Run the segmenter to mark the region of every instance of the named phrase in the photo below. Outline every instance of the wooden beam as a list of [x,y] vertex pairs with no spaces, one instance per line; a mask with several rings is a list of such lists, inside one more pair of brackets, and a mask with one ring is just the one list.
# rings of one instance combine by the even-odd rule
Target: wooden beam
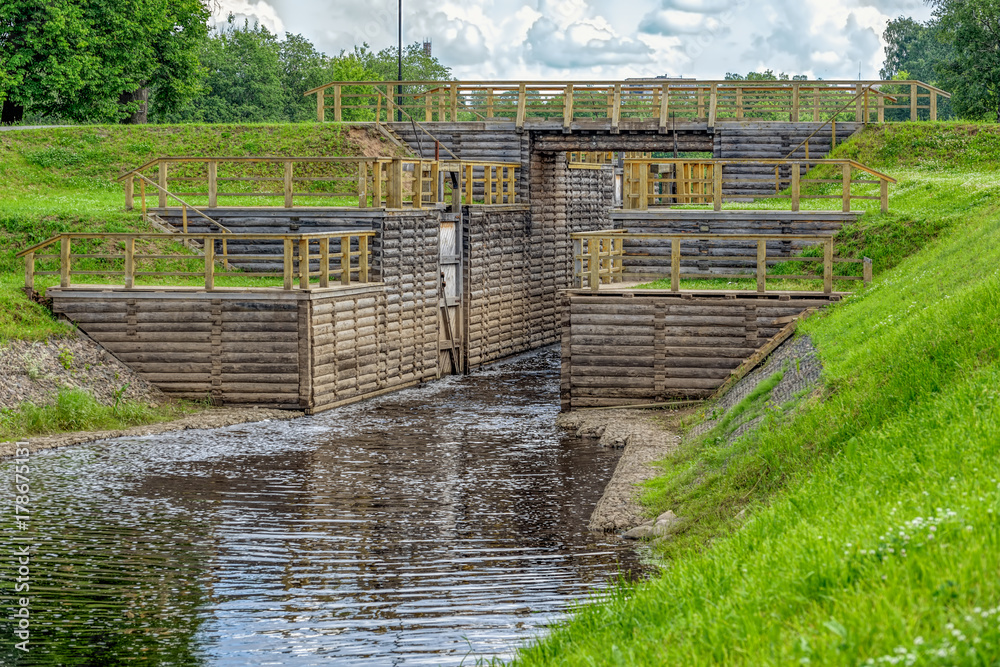
[[851,212],[851,176],[852,168],[849,163],[842,164],[842,212]]
[[124,281],[124,285],[125,289],[132,289],[134,286],[135,272],[135,237],[127,237],[125,241]]
[[571,127],[573,119],[574,109],[573,97],[574,95],[574,88],[573,84],[567,84],[564,94],[563,132],[567,133],[571,132]]
[[342,91],[341,86],[338,84],[334,86],[334,110],[335,122],[343,122],[342,105]]
[[801,196],[801,171],[799,163],[792,163],[791,168],[791,209],[794,213],[800,210]]
[[204,246],[203,250],[205,263],[204,266],[205,290],[214,290],[214,276],[215,256],[214,239],[207,237],[204,241]]
[[70,286],[71,282],[71,237],[63,235],[60,240],[60,286],[66,288]]
[[369,236],[362,233],[359,237],[359,282],[366,283],[370,281],[369,252]]
[[766,240],[760,238],[757,242],[756,280],[758,294],[766,292]]
[[831,236],[824,244],[824,260],[823,264],[824,272],[824,294],[831,294],[833,289],[833,239]]
[[330,284],[330,237],[319,238],[320,265],[319,269],[320,275],[320,288],[328,288]]
[[526,85],[522,83],[519,86],[518,93],[517,108],[515,126],[518,131],[522,130],[524,126],[526,114]]
[[617,134],[620,132],[619,127],[620,123],[621,105],[621,84],[614,84],[613,103],[611,123],[611,134]]
[[30,294],[34,289],[35,256],[35,252],[30,252],[25,255],[25,288]]
[[208,173],[208,204],[209,208],[217,207],[218,182],[217,177],[217,162],[213,160],[209,160],[207,165]]
[[293,208],[293,164],[289,159],[284,162],[283,180],[284,200],[285,208]]
[[343,285],[349,285],[351,282],[351,238],[349,235],[341,236],[341,252],[340,257],[341,281]]
[[166,207],[167,203],[167,198],[166,194],[167,190],[167,175],[168,165],[166,161],[161,160],[158,165],[158,204],[161,209]]
[[663,84],[660,101],[659,116],[659,133],[663,134],[667,132],[669,88],[668,84]]
[[317,122],[321,123],[325,122],[325,106],[324,89],[317,90]]
[[671,292],[679,292],[680,288],[681,250],[681,240],[678,236],[671,238]]
[[913,83],[910,87],[910,121],[918,121],[918,99],[917,84]]
[[284,290],[289,291],[293,288],[293,241],[286,237],[283,241],[283,286]]
[[309,239],[300,239],[298,243],[299,269],[299,285],[300,289],[305,290],[309,289],[310,268],[309,253]]

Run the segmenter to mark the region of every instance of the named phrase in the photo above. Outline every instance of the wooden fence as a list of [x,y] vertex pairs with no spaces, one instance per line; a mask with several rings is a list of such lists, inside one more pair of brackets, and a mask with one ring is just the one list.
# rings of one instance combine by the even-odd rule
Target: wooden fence
[[[205,290],[214,289],[217,276],[283,277],[283,290],[310,289],[310,279],[318,277],[320,287],[329,287],[333,276],[342,284],[368,283],[370,278],[370,238],[376,235],[374,230],[283,235],[227,233],[223,234],[107,234],[63,233],[16,254],[25,259],[25,288],[34,290],[36,276],[60,276],[60,287],[70,287],[74,276],[122,276],[125,289],[137,288],[136,279],[146,277],[182,279],[203,278]],[[228,253],[228,243],[240,241],[280,242],[283,246],[283,255],[238,255]],[[231,263],[263,261],[281,262],[282,271],[273,273],[255,272],[251,274],[229,270]],[[201,245],[204,258],[178,251],[161,250],[155,246],[163,242],[193,242]],[[156,262],[164,260],[198,262],[203,266],[197,271],[172,271],[156,270]],[[86,241],[102,241],[102,246],[111,250],[99,253],[73,253],[73,242]],[[90,270],[74,270],[73,262],[80,259],[101,260],[112,266]],[[36,261],[55,264],[55,270],[36,270]],[[59,247],[59,254],[38,254],[42,250],[55,245]],[[146,252],[137,251],[137,241],[151,249]],[[150,270],[142,270],[144,264],[153,264]],[[331,240],[340,247],[331,248]],[[216,266],[217,262],[224,268],[220,271]]]
[[[574,249],[574,285],[578,288],[588,287],[593,292],[599,291],[602,284],[609,284],[670,278],[672,292],[680,292],[680,279],[717,279],[723,276],[726,280],[755,279],[757,292],[767,292],[767,279],[821,280],[824,294],[832,293],[834,280],[864,281],[867,286],[872,277],[872,262],[867,258],[860,260],[835,258],[832,236],[783,234],[776,235],[702,234],[675,235],[646,233],[641,234],[608,230],[572,234]],[[657,271],[641,271],[629,270],[625,263],[627,242],[638,239],[669,244],[669,254],[648,257],[647,265]],[[698,241],[717,242],[731,248],[734,243],[743,244],[750,251],[755,250],[756,254],[722,255],[684,254],[682,245]],[[704,272],[684,273],[684,261],[703,263],[741,263],[748,268],[754,267],[755,273],[718,275]],[[768,244],[774,245],[792,241],[822,245],[822,258],[768,254]],[[782,264],[788,262],[822,263],[822,276],[806,274],[768,274],[768,264]],[[863,277],[834,275],[834,264],[863,264]]]
[[[646,210],[655,206],[708,205],[719,211],[725,201],[755,201],[761,199],[789,199],[792,211],[799,211],[804,200],[839,200],[842,212],[851,212],[854,200],[880,200],[882,212],[888,211],[888,185],[896,183],[896,179],[851,160],[828,159],[824,160],[792,159],[785,160],[721,159],[652,159],[625,159],[623,191],[623,207],[628,210]],[[833,186],[836,193],[832,195],[821,187],[813,191],[803,192],[803,186]],[[878,195],[864,193],[865,186],[879,186]],[[811,177],[805,178],[802,173],[805,168],[816,169]],[[767,176],[758,175],[762,167]]]
[[[706,121],[710,127],[722,119],[742,120],[749,119],[801,122],[819,122],[848,113],[842,120],[883,123],[895,117],[894,111],[908,112],[909,120],[937,120],[939,98],[949,99],[951,94],[921,81],[702,81],[652,79],[628,81],[460,81],[332,82],[308,91],[304,95],[317,95],[317,120],[341,122],[393,122],[394,107],[403,110],[409,117],[426,122],[508,120],[520,128],[529,120],[558,121],[567,129],[573,122],[598,119],[609,121],[613,130],[625,119],[657,120],[659,128],[665,132],[672,119]],[[383,98],[395,102],[383,105]]]
[[[242,201],[251,197],[255,205],[294,207],[307,200],[331,202],[333,206],[364,208],[417,209],[448,203],[512,204],[516,202],[519,163],[505,162],[438,160],[406,158],[268,157],[159,157],[119,177],[125,183],[126,208],[134,209],[137,183],[142,211],[148,210],[147,183],[156,191],[156,203],[161,208],[182,197],[198,198],[199,207],[217,208],[221,198]],[[454,175],[458,185],[456,189],[450,175]]]

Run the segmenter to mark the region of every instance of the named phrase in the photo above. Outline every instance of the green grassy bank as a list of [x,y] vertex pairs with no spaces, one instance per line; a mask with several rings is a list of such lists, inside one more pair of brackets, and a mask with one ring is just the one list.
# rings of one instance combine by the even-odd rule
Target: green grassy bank
[[802,398],[798,406],[772,409],[761,429],[730,444],[709,438],[691,442],[662,464],[664,475],[649,485],[644,499],[652,514],[670,509],[685,520],[664,548],[667,566],[661,575],[641,584],[618,588],[603,602],[582,607],[571,620],[519,654],[518,665],[791,665],[1000,665],[1000,369],[1000,156],[1000,132],[996,127],[953,124],[904,124],[872,129],[836,151],[897,177],[889,215],[875,214],[839,237],[841,251],[868,254],[882,270],[872,287],[806,322],[802,329],[813,338],[825,367],[823,395]]
[[20,250],[62,232],[151,232],[138,211],[125,211],[123,186],[116,180],[120,174],[157,157],[172,155],[203,156],[348,156],[370,154],[379,142],[366,139],[361,132],[342,125],[308,123],[269,125],[91,126],[0,132],[0,341],[12,338],[40,340],[52,335],[68,335],[72,331],[48,317],[44,309],[28,302],[21,292],[23,263],[13,256]]

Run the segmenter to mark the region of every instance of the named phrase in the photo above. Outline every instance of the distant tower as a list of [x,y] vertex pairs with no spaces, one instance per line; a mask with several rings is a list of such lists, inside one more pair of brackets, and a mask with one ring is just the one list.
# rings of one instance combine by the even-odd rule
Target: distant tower
[[432,57],[432,43],[430,38],[425,38],[423,42],[423,49],[424,55],[428,57]]

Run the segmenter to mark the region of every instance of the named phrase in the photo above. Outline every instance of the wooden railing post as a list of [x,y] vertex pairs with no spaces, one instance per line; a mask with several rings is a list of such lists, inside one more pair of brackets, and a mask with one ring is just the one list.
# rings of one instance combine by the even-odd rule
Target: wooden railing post
[[25,257],[25,289],[29,292],[34,290],[35,257],[34,252],[30,252]]
[[679,292],[680,288],[681,249],[681,240],[678,236],[671,238],[671,292]]
[[645,161],[640,163],[639,174],[639,197],[638,206],[639,210],[648,210],[650,190],[651,184],[649,178],[649,164]]
[[124,182],[125,194],[125,202],[126,210],[134,210],[134,186],[135,176],[130,174]]
[[293,245],[291,239],[285,238],[283,241],[283,289],[289,292],[293,287]]
[[660,101],[659,116],[659,131],[661,134],[667,132],[667,125],[669,105],[669,95],[668,93],[669,89],[668,84],[663,84]]
[[124,285],[125,289],[130,289],[134,288],[135,269],[134,261],[135,243],[135,237],[128,237],[125,241],[124,279]]
[[320,285],[321,288],[328,288],[330,283],[330,273],[329,269],[330,259],[330,254],[329,249],[330,241],[329,237],[324,237],[319,240],[319,257],[320,265],[319,269]]
[[866,287],[872,282],[873,276],[873,269],[872,262],[871,258],[865,257],[863,259],[863,283]]
[[182,207],[182,233],[188,233],[188,217],[187,206],[185,203]]
[[918,101],[917,84],[913,82],[910,87],[910,121],[918,121]]
[[938,111],[938,101],[937,99],[938,95],[936,91],[932,89],[928,89],[929,91],[930,108],[929,117],[929,121],[937,121]]
[[573,249],[574,271],[573,273],[574,287],[578,288],[582,288],[583,284],[583,259],[582,255],[583,249],[583,242],[581,238],[573,238]]
[[217,175],[218,163],[213,160],[208,160],[208,204],[209,208],[215,208],[217,205],[218,181]]
[[856,86],[855,112],[856,116],[855,121],[859,123],[863,121],[863,100],[862,100],[864,89],[864,85],[859,82]]
[[487,118],[494,118],[494,88],[487,88],[486,110],[486,114]]
[[621,84],[615,84],[614,87],[612,113],[610,130],[612,134],[618,134],[621,114]]
[[823,262],[824,278],[824,294],[831,294],[833,287],[833,238],[831,237],[824,242],[824,258]]
[[709,113],[707,126],[710,128],[714,128],[716,122],[718,106],[718,84],[713,83],[710,90]]
[[387,188],[386,207],[392,209],[398,209],[402,208],[403,198],[403,166],[402,159],[397,157],[392,159],[388,167],[387,180]]
[[166,195],[167,189],[167,177],[168,163],[161,159],[158,164],[158,206],[162,209],[166,207],[167,203],[167,199]]
[[723,202],[723,171],[721,163],[716,163],[713,167],[713,207],[715,211],[721,211]]
[[758,238],[757,245],[756,278],[757,288],[757,292],[762,293],[766,292],[766,240]]
[[567,84],[564,94],[563,125],[563,130],[565,134],[570,132],[573,119],[574,109],[573,96],[574,92],[574,88],[573,84]]
[[71,239],[68,235],[63,235],[60,240],[60,286],[67,289],[71,284]]
[[421,159],[413,163],[412,194],[412,207],[418,210],[422,208],[424,177],[424,163]]
[[369,257],[369,236],[362,233],[359,237],[359,275],[358,280],[362,283],[368,283],[370,278]]
[[430,186],[429,203],[433,205],[443,202],[443,188],[442,181],[440,177],[440,162],[436,160],[430,164]]
[[343,118],[342,107],[342,89],[340,84],[336,84],[334,87],[334,114],[335,122],[342,122]]
[[888,213],[888,190],[889,182],[883,178],[884,179],[880,179],[880,193],[881,213]]
[[587,279],[587,283],[593,293],[601,289],[601,273],[600,240],[595,236],[589,236],[587,239],[587,269],[591,275]]
[[147,212],[146,193],[146,183],[145,179],[140,177],[140,188],[141,208],[141,212],[143,220],[145,220]]
[[215,247],[215,240],[210,237],[204,239],[204,258],[205,290],[214,290]]
[[791,122],[798,123],[800,119],[800,85],[795,82],[792,86],[791,114],[790,117]]
[[794,213],[800,210],[801,196],[801,171],[799,163],[792,163],[791,168],[791,209]]
[[368,180],[367,176],[368,170],[368,163],[362,160],[358,162],[358,202],[359,208],[363,208],[367,207],[368,193],[368,187],[367,189]]
[[842,212],[851,212],[851,179],[852,165],[849,163],[845,163],[842,168],[842,180],[843,184],[842,197]]
[[885,124],[885,95],[878,93],[877,98],[877,119],[879,124]]
[[321,123],[325,122],[325,102],[324,89],[317,90],[317,122]]
[[285,160],[285,175],[283,184],[285,188],[285,208],[292,208],[292,160]]
[[742,85],[738,84],[736,86],[736,119],[741,121],[744,117],[744,104],[743,89]]
[[465,164],[465,181],[464,185],[465,203],[467,205],[472,205],[474,202],[474,166],[470,163]]
[[515,124],[517,130],[521,131],[524,126],[526,115],[526,84],[522,83],[519,86],[518,93],[516,117]]
[[452,122],[458,122],[458,93],[459,83],[453,83],[450,87],[450,95],[451,117]]
[[299,285],[300,289],[305,290],[309,289],[310,271],[309,240],[300,238],[298,244],[299,266]]
[[351,237],[348,235],[340,237],[341,244],[340,263],[341,273],[341,281],[343,285],[349,285],[351,282]]

